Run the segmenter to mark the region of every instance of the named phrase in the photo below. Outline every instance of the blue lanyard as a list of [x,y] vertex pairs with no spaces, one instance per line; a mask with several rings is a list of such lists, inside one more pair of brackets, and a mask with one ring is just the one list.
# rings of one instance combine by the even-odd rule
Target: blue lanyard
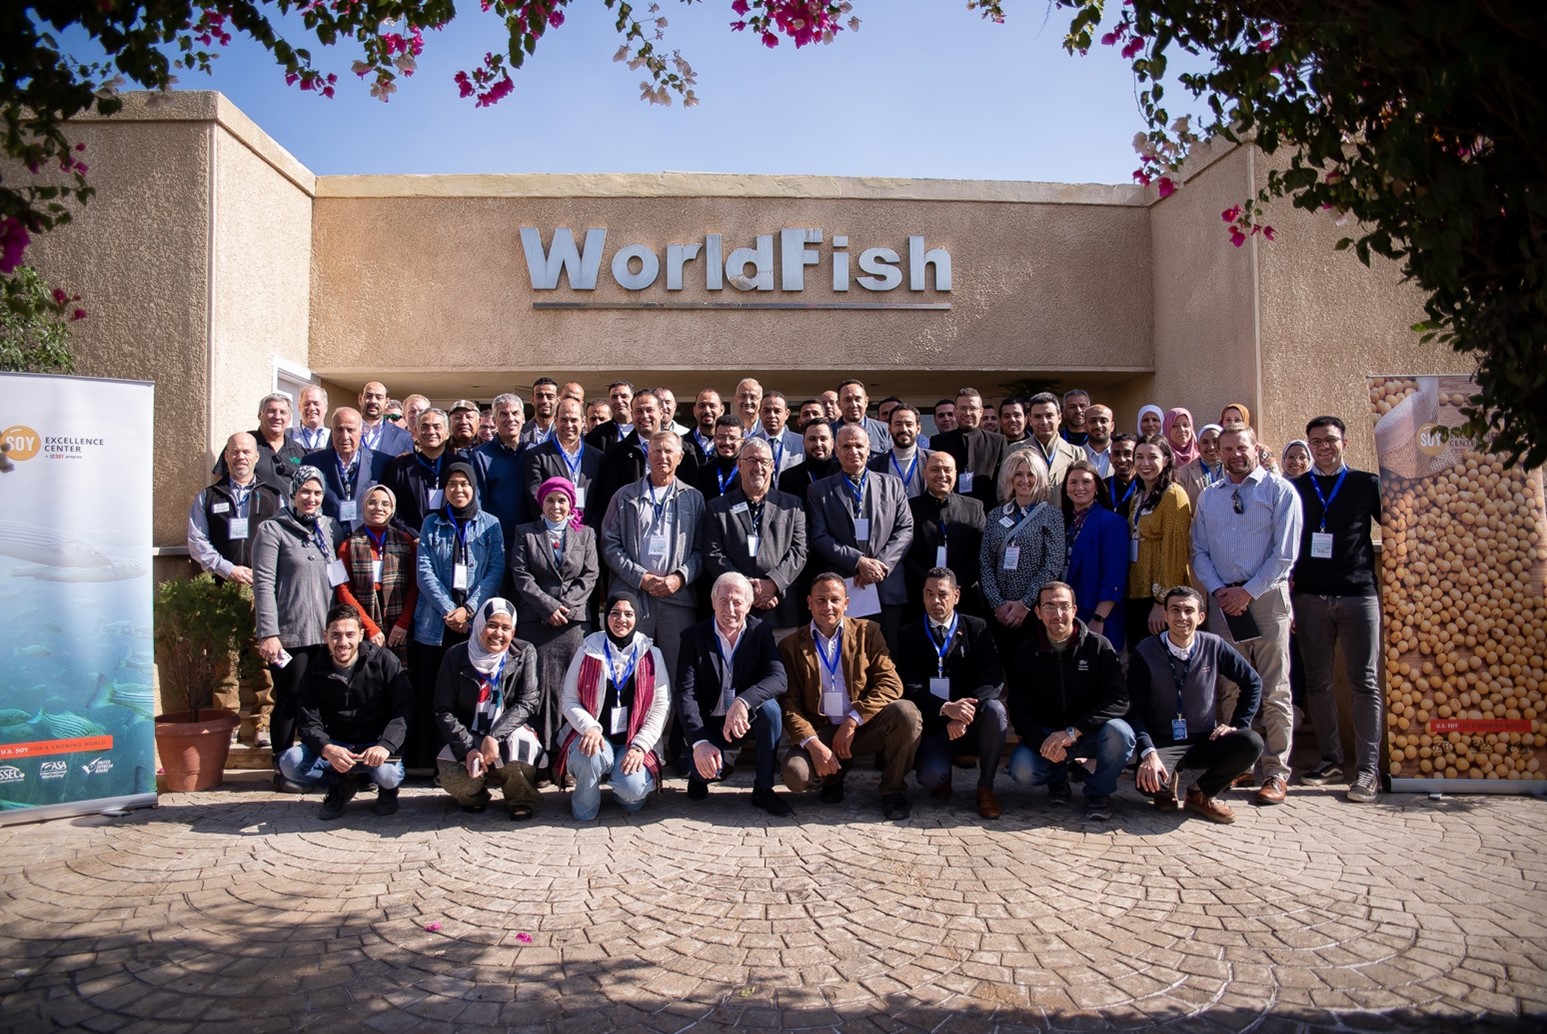
[[480,672],[480,682],[482,687],[487,688],[494,698],[496,710],[498,709],[500,696],[500,682],[504,667],[509,658],[510,654],[508,649],[501,656],[498,666],[492,676],[488,678],[483,677]]
[[849,486],[850,492],[854,500],[853,512],[856,520],[862,516],[864,492],[868,479],[868,470],[861,472],[859,480],[856,482],[846,474],[845,479]]
[[577,485],[585,447],[581,440],[575,453],[575,461],[571,462],[568,453],[559,445],[558,450],[570,475],[570,480]]
[[653,509],[653,514],[650,527],[653,531],[659,525],[664,507],[669,497],[670,487],[663,488],[659,503],[656,499],[654,492],[654,486],[647,481],[646,486],[646,495]]
[[[471,522],[459,523],[448,504],[443,511],[447,519],[451,524],[456,535],[460,553],[465,561],[467,554],[467,532]],[[455,550],[453,560],[455,564]]]
[[888,454],[893,468],[902,480],[905,490],[912,484],[913,477],[917,470],[919,459],[918,451],[916,449],[909,467],[905,474],[898,463],[895,451]]
[[358,469],[358,454],[347,468],[335,450],[335,462],[338,469],[343,494],[345,499],[352,500],[354,485],[354,479],[349,473]]
[[237,518],[247,517],[250,497],[251,493],[256,486],[256,480],[251,484],[244,486],[238,485],[228,477],[228,485],[231,492],[236,509]]
[[823,647],[820,634],[814,635],[813,640],[823,666],[828,672],[831,677],[830,685],[836,685],[838,671],[841,660],[841,650],[842,626],[840,625],[834,637],[831,658]]
[[[1133,478],[1129,483],[1126,491],[1121,500],[1116,500],[1114,506],[1120,506],[1126,503],[1134,494],[1139,479]],[[1116,497],[1116,476],[1113,475],[1108,478],[1108,483],[1109,490],[1114,498]]]
[[384,556],[387,533],[385,527],[379,536],[368,527],[364,527],[368,539],[372,544],[372,551],[373,559],[385,557]]
[[607,662],[608,676],[620,694],[625,686],[632,677],[636,667],[639,653],[637,643],[631,650],[627,660],[627,666],[620,676],[616,674],[610,641],[604,639],[603,645]]
[[[1185,684],[1192,657],[1196,654],[1196,642],[1193,649],[1183,661],[1180,674],[1176,669],[1176,659],[1170,648],[1169,643],[1162,642],[1174,680],[1177,696],[1177,711],[1178,717],[1183,717],[1184,713],[1183,704],[1183,688]],[[1159,635],[1163,640],[1169,634],[1163,630]]]
[[716,471],[716,477],[721,496],[726,493],[728,486],[734,482],[739,472],[739,462],[726,475],[722,476]]
[[1327,529],[1326,519],[1331,503],[1336,497],[1346,478],[1349,468],[1344,464],[1334,485],[1330,496],[1325,496],[1318,479],[1319,475],[1312,469],[1311,474],[1311,482],[1322,506],[1322,511],[1319,531],[1325,533]]
[[445,454],[443,451],[435,460],[433,466],[426,461],[422,453],[415,449],[414,455],[418,463],[427,470],[431,471],[434,476],[435,484],[431,487],[440,487],[440,475],[441,467]]
[[926,619],[925,624],[926,632],[938,655],[938,661],[937,674],[942,677],[944,673],[944,663],[957,630],[959,621],[959,614],[953,613],[951,622],[946,632],[944,643],[934,639],[934,621]]

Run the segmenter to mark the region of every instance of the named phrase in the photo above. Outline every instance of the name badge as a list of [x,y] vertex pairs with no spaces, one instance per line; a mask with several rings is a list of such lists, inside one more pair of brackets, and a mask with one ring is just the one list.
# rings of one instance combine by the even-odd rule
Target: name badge
[[845,703],[844,694],[840,689],[824,690],[822,696],[822,709],[824,716],[834,721],[841,721],[847,714]]
[[854,528],[856,540],[861,541],[868,541],[870,537],[870,520],[867,518],[856,518],[854,521]]
[[1000,522],[1001,526],[1005,528],[1013,528],[1016,522],[1012,517],[1007,515],[1001,517]]
[[650,557],[661,558],[666,557],[668,546],[668,537],[663,534],[653,534],[648,537],[647,546],[647,553]]
[[341,500],[339,508],[340,510],[340,520],[343,522],[354,522],[359,519],[359,505],[357,501],[353,500]]
[[230,504],[227,502],[216,502],[211,507],[212,513],[219,514],[229,513],[230,509]]
[[747,548],[749,557],[755,558],[758,554],[760,542],[760,535],[756,534],[750,534],[747,538]]
[[453,580],[452,589],[466,591],[469,584],[469,574],[467,565],[464,563],[456,563],[453,569]]
[[1133,537],[1130,541],[1129,560],[1130,563],[1137,563],[1139,558],[1139,539]]
[[625,735],[627,731],[630,713],[629,708],[619,706],[614,708],[611,713],[611,725],[609,735]]
[[949,700],[950,696],[950,682],[948,678],[942,677],[931,677],[929,680],[929,690],[932,695],[943,700]]
[[1333,534],[1324,532],[1312,532],[1311,537],[1310,557],[1320,559],[1331,559],[1333,555]]
[[734,515],[747,512],[749,508],[747,502],[741,502],[730,508],[730,513]]
[[1018,569],[1020,554],[1020,546],[1012,544],[1006,548],[1003,560],[1002,570],[1011,571]]
[[586,495],[586,488],[578,486],[575,489],[575,502],[574,507],[577,509],[583,509],[585,505]]
[[947,562],[946,558],[947,554],[947,550],[946,546],[942,545],[936,548],[935,557],[935,562],[934,566],[939,567],[947,567]]
[[444,504],[444,490],[437,488],[428,490],[428,506],[430,510],[439,510]]
[[328,564],[328,576],[331,587],[336,587],[347,582],[349,578],[344,562],[336,558]]
[[228,538],[235,540],[246,540],[249,535],[249,518],[241,517],[233,517],[228,520]]
[[1172,721],[1172,737],[1173,741],[1185,741],[1188,737],[1188,727],[1185,718],[1177,718]]
[[383,561],[379,559],[373,559],[371,562],[371,567],[373,583],[379,585],[382,580]]
[[973,472],[968,471],[959,473],[958,480],[958,492],[964,494],[971,493],[973,486]]

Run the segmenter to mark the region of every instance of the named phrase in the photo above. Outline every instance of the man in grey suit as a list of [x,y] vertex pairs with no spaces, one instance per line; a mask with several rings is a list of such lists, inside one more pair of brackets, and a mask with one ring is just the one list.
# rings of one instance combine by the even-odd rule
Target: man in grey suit
[[809,529],[812,550],[819,570],[832,570],[852,580],[852,590],[877,585],[881,609],[877,619],[889,648],[896,650],[906,599],[902,564],[913,536],[913,519],[901,481],[892,475],[866,470],[870,454],[870,437],[863,427],[851,423],[840,428],[836,449],[842,472],[814,483],[809,490]]
[[739,484],[724,495],[708,503],[705,567],[711,581],[733,571],[749,579],[753,588],[752,612],[771,623],[775,633],[787,632],[801,623],[799,604],[792,590],[808,559],[806,516],[800,498],[771,489],[774,463],[768,440],[753,437],[743,444],[740,455]]

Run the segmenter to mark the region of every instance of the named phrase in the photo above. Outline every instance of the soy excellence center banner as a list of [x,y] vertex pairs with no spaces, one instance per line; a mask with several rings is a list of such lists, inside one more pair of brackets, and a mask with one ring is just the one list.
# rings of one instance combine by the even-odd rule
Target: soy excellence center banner
[[1390,774],[1395,791],[1547,792],[1547,549],[1542,470],[1526,471],[1461,434],[1461,407],[1479,389],[1465,376],[1372,377],[1370,387],[1383,492],[1382,585]]
[[0,610],[7,633],[0,654],[0,824],[154,804],[151,451],[153,386],[146,383],[7,373],[0,376]]

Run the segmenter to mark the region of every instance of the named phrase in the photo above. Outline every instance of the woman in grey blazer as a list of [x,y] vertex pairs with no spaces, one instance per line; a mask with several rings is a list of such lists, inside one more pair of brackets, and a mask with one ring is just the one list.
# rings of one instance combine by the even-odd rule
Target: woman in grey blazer
[[563,477],[551,477],[540,484],[538,492],[544,518],[516,527],[512,540],[511,569],[521,635],[536,648],[540,704],[529,722],[552,759],[562,721],[559,701],[567,668],[591,627],[587,608],[600,572],[595,531],[574,520],[575,486]]

